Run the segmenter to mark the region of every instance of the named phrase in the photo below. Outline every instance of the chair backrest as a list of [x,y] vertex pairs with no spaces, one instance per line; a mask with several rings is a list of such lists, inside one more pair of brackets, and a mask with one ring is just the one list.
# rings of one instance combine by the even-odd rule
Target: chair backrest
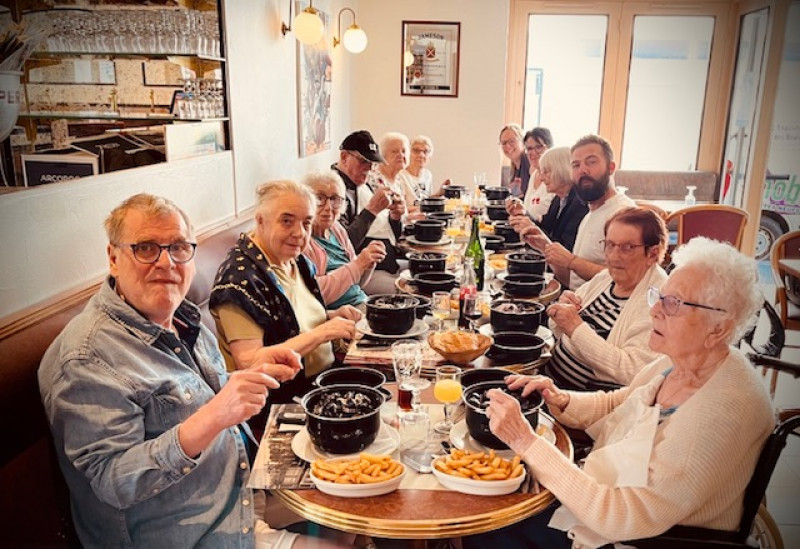
[[771,477],[783,449],[786,445],[788,436],[800,427],[800,410],[797,413],[779,424],[769,436],[761,452],[752,477],[745,490],[743,512],[738,532],[740,539],[745,540],[750,534],[755,516],[766,492]]
[[673,221],[677,221],[677,245],[682,245],[695,236],[703,236],[732,244],[735,248],[740,249],[746,224],[750,215],[743,209],[732,206],[717,204],[691,206],[672,212],[667,219],[667,224]]
[[[770,253],[770,259],[773,275],[776,285],[777,292],[785,292],[785,297],[794,303],[800,306],[800,281],[795,277],[785,272],[781,267],[779,263],[780,259],[800,259],[800,231],[793,231],[783,235],[775,241]],[[779,294],[779,300],[784,308],[786,307]]]
[[637,207],[650,210],[657,214],[661,219],[666,221],[668,214],[664,209],[652,202],[645,200],[634,200]]

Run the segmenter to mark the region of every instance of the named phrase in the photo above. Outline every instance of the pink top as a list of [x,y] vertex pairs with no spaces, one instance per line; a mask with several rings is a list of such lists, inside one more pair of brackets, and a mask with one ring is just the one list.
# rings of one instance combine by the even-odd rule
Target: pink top
[[356,262],[356,253],[344,227],[337,221],[332,226],[330,230],[344,247],[344,251],[351,261],[347,264],[329,273],[327,272],[328,258],[327,252],[311,237],[308,247],[304,250],[304,254],[310,259],[317,269],[316,279],[319,285],[325,303],[332,303],[340,297],[354,284],[364,285],[369,281],[374,270],[374,266],[363,272]]

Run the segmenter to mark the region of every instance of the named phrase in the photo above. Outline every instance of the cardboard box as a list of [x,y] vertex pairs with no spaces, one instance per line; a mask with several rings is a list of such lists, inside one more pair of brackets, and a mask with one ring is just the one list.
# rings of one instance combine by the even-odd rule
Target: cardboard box
[[21,154],[25,186],[33,186],[71,180],[89,176],[97,175],[99,167],[97,157],[84,151],[70,147],[71,148],[45,151],[34,154]]

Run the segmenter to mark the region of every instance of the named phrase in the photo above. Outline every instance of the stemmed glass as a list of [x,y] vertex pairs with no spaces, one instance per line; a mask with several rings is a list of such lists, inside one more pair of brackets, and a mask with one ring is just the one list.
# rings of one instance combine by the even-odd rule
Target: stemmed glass
[[440,402],[444,403],[444,420],[438,423],[434,426],[434,430],[439,433],[449,433],[454,424],[451,418],[453,404],[457,403],[462,395],[462,387],[460,381],[462,372],[461,369],[455,366],[448,365],[438,367],[436,371],[436,379],[434,387],[434,397]]
[[463,300],[461,304],[461,312],[469,321],[469,328],[473,333],[475,330],[475,321],[481,318],[482,314],[479,303],[477,293],[467,293],[463,296]]
[[422,346],[420,342],[415,340],[400,340],[393,343],[391,347],[393,364],[398,391],[398,412],[407,412],[419,408],[420,404],[419,393],[430,385],[430,380],[420,378],[422,359]]
[[451,311],[450,296],[450,292],[442,291],[437,291],[432,293],[432,312],[434,317],[437,321],[437,331],[439,332],[443,331],[444,326],[444,322],[450,315]]

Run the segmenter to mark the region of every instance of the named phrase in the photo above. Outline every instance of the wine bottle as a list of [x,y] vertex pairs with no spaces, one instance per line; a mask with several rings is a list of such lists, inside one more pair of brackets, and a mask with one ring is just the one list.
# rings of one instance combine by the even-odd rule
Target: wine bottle
[[470,320],[464,309],[464,299],[467,294],[477,294],[476,276],[473,267],[473,261],[471,257],[464,257],[463,276],[459,294],[459,318],[458,322],[459,328],[469,329],[470,325]]
[[480,215],[474,215],[472,221],[472,228],[470,237],[465,252],[465,258],[472,258],[473,266],[476,277],[476,286],[478,291],[484,290],[485,270],[485,254],[480,241]]

